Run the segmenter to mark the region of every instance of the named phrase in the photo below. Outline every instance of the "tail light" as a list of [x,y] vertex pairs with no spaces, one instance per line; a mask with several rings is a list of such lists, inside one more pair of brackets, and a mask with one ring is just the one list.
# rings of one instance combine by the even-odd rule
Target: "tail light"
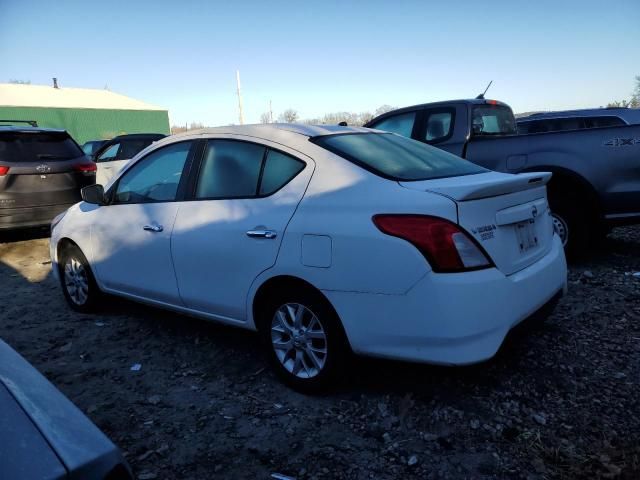
[[74,170],[79,172],[86,173],[96,172],[97,171],[97,167],[95,163],[91,162],[92,163],[86,163],[78,164],[74,166]]
[[6,175],[9,171],[10,167],[6,166],[1,166],[0,164],[0,176],[2,176]]
[[417,248],[424,256],[435,272],[444,273],[476,270],[493,267],[493,263],[478,243],[456,224],[442,218],[422,215],[382,214],[373,216],[373,222],[379,230],[386,234],[406,240]]

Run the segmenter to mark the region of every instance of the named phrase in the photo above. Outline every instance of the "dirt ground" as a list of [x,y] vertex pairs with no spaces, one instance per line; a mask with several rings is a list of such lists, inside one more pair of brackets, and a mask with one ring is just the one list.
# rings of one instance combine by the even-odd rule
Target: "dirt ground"
[[[570,268],[570,291],[545,325],[512,335],[494,360],[474,367],[450,368],[358,359],[350,370],[348,380],[333,393],[320,397],[307,397],[287,389],[268,371],[254,334],[111,298],[100,315],[79,315],[68,309],[50,270],[47,238],[34,238],[35,232],[6,238],[0,248],[0,336],[42,372],[121,447],[139,479],[270,478],[274,472],[294,478],[640,478],[640,274],[640,228],[617,229],[590,261]],[[141,364],[140,371],[131,371],[134,364]]]

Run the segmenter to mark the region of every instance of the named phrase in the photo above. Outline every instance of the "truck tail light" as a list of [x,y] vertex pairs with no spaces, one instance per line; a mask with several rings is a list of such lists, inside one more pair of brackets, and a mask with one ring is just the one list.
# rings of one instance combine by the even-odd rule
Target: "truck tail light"
[[456,224],[442,218],[424,215],[408,214],[381,214],[373,216],[373,221],[377,228],[384,233],[405,240],[415,246],[424,256],[435,272],[442,273],[459,272],[483,269],[493,267],[493,263],[478,243]]
[[10,167],[6,166],[4,166],[0,165],[0,176],[2,176],[6,175],[9,171]]

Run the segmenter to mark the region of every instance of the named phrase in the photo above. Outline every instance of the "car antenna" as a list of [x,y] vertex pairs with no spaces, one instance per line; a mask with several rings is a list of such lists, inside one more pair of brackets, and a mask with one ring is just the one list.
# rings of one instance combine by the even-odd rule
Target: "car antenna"
[[483,93],[479,94],[476,98],[477,99],[484,99],[486,93],[492,84],[492,79],[487,86]]

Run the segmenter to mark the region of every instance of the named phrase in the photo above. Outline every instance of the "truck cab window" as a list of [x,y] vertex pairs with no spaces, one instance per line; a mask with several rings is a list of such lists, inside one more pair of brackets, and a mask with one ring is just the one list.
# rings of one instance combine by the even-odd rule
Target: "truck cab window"
[[516,122],[514,115],[510,108],[498,105],[477,105],[473,107],[472,122],[473,133],[475,136],[492,135],[509,135],[517,133]]

